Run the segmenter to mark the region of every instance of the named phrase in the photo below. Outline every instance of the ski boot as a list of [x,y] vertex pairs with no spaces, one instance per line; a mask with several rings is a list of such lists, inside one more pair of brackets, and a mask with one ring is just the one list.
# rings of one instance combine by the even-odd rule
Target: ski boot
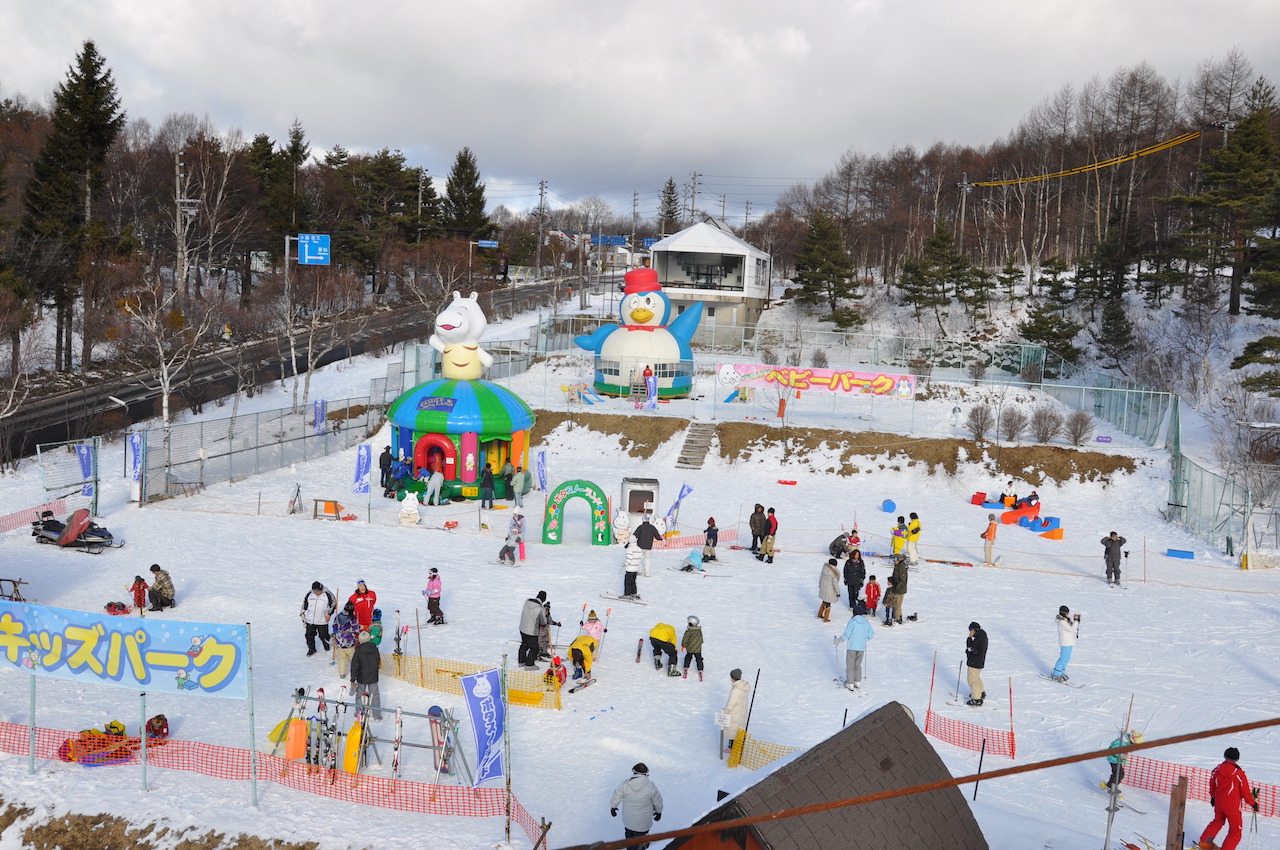
[[966,705],[970,706],[979,707],[983,705],[983,699],[979,698],[971,698],[966,701]]
[[670,677],[680,677],[681,674],[680,671],[675,664],[671,664],[668,669],[667,675]]
[[576,680],[581,679],[584,675],[584,670],[582,666],[578,665],[574,665],[574,671],[572,679]]
[[685,668],[683,672],[682,678],[687,679],[688,677],[688,668]]
[[703,671],[699,670],[698,673],[698,679],[701,683],[703,680]]
[[661,659],[657,656],[653,658],[655,670],[661,670],[663,665]]

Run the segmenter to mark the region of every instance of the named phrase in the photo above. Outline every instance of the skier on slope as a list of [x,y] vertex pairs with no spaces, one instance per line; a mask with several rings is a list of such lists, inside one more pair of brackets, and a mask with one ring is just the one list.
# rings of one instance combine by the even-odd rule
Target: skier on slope
[[702,559],[705,561],[717,561],[715,548],[718,544],[718,534],[719,530],[716,525],[714,517],[710,517],[707,521],[707,527],[704,531],[705,541],[702,553]]
[[1108,584],[1120,585],[1120,567],[1123,548],[1127,542],[1126,538],[1119,536],[1117,532],[1113,531],[1106,537],[1102,538],[1100,542],[1104,549],[1105,573]]
[[965,650],[967,674],[967,681],[971,690],[971,694],[966,704],[972,706],[981,706],[986,697],[985,686],[981,678],[981,672],[984,667],[988,646],[988,636],[976,620],[969,624],[969,630]]
[[1060,655],[1054,667],[1050,678],[1058,682],[1066,682],[1069,678],[1066,674],[1066,668],[1072,656],[1073,650],[1078,634],[1080,615],[1076,614],[1073,619],[1068,606],[1062,604],[1055,619],[1060,650]]
[[683,661],[683,678],[687,678],[691,661],[696,659],[699,681],[703,680],[704,663],[702,654],[703,636],[700,624],[700,619],[696,616],[690,615],[687,619],[687,627],[681,638],[681,648],[685,653]]
[[1242,836],[1241,805],[1250,805],[1255,813],[1259,811],[1259,802],[1252,790],[1245,772],[1237,765],[1240,755],[1238,748],[1230,747],[1224,751],[1224,761],[1212,770],[1209,786],[1210,802],[1214,809],[1215,817],[1202,833],[1198,846],[1202,850],[1212,850],[1216,846],[1213,840],[1224,824],[1228,824],[1228,835],[1220,850],[1235,850]]
[[649,634],[655,669],[661,670],[663,666],[661,657],[664,652],[668,660],[668,676],[679,676],[680,672],[677,668],[676,633],[675,628],[669,624],[659,622],[653,627]]
[[598,642],[602,639],[603,634],[606,630],[603,624],[599,619],[596,612],[593,608],[589,612],[585,621],[580,621],[580,627],[583,632],[590,635]]
[[862,672],[867,642],[875,636],[866,615],[867,611],[865,604],[858,602],[855,607],[853,614],[847,624],[843,634],[833,639],[836,645],[847,641],[846,658],[846,673],[844,684],[848,690],[856,691],[861,689]]
[[431,567],[429,573],[427,584],[422,593],[427,600],[430,616],[428,623],[436,625],[445,625],[445,619],[441,608],[440,601],[442,594],[442,582],[437,568]]
[[642,556],[640,548],[633,540],[624,544],[625,553],[623,598],[634,600],[638,600],[637,577],[642,564]]
[[[1128,753],[1112,753],[1106,757],[1111,769],[1110,778],[1104,782],[1104,788],[1118,790],[1125,775],[1125,767],[1128,757]],[[1142,733],[1132,730],[1120,734],[1110,745],[1111,750],[1135,743],[1141,743],[1144,739]]]

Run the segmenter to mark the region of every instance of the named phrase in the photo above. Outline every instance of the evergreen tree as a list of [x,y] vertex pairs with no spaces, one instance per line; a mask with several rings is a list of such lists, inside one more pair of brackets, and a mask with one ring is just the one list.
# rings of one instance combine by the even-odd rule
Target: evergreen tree
[[93,41],[86,41],[64,80],[55,90],[50,132],[32,168],[32,177],[25,191],[23,216],[18,234],[23,276],[34,284],[41,297],[51,302],[56,310],[55,366],[62,371],[71,367],[71,317],[77,290],[72,278],[84,241],[84,227],[93,220],[94,198],[102,193],[107,154],[125,122],[113,76]]
[[1016,286],[1026,279],[1024,271],[1013,262],[1011,257],[997,275],[996,279],[1005,292],[1011,303],[1016,299]]
[[958,282],[958,291],[957,296],[965,308],[966,312],[975,323],[979,315],[985,313],[989,318],[991,298],[996,288],[997,277],[983,269],[966,263]]
[[1019,325],[1019,334],[1028,342],[1041,345],[1073,363],[1079,362],[1082,351],[1073,344],[1075,336],[1081,331],[1083,326],[1065,318],[1050,301],[1033,307],[1029,312],[1027,320]]
[[673,178],[669,177],[660,194],[659,201],[658,221],[660,234],[664,236],[674,232],[678,229],[681,211],[680,195],[676,184]]
[[1065,277],[1070,267],[1061,257],[1053,256],[1042,261],[1039,268],[1040,274],[1039,282],[1043,284],[1043,293],[1049,301],[1058,305],[1059,310],[1064,310],[1070,299]]
[[952,292],[958,293],[963,281],[968,279],[971,267],[967,259],[957,251],[951,232],[946,226],[938,223],[934,233],[926,242],[920,260],[905,262],[899,285],[903,302],[912,306],[918,319],[924,309],[932,309],[940,331],[946,334],[941,318],[941,308],[949,304]]
[[844,328],[856,314],[849,310],[840,310],[839,303],[841,299],[857,297],[852,268],[835,222],[819,209],[812,215],[805,239],[797,256],[795,281],[802,287],[796,300],[809,304],[826,304],[830,311],[828,318]]
[[1254,222],[1259,231],[1255,236],[1256,246],[1255,261],[1247,276],[1245,292],[1250,302],[1245,308],[1246,312],[1271,318],[1280,318],[1280,181],[1277,186],[1263,202],[1256,212]]
[[1123,374],[1127,374],[1124,367],[1135,346],[1133,327],[1121,299],[1113,299],[1107,301],[1103,309],[1099,330],[1091,333],[1101,355],[1111,362],[1107,368],[1117,368]]
[[464,147],[457,155],[446,181],[446,195],[442,203],[443,225],[454,237],[469,238],[486,234],[492,227],[486,215],[485,187],[481,181],[476,159],[469,147]]
[[1211,152],[1200,168],[1206,190],[1195,196],[1175,196],[1169,201],[1189,208],[1197,213],[1197,221],[1191,233],[1198,254],[1191,259],[1208,268],[1223,269],[1230,267],[1228,315],[1238,315],[1241,311],[1241,296],[1256,255],[1253,233],[1256,218],[1277,186],[1276,140],[1270,126],[1275,110],[1275,95],[1272,86],[1259,79],[1249,96],[1250,111],[1230,132],[1223,146]]
[[[1280,365],[1280,336],[1265,336],[1246,344],[1243,353],[1232,361],[1230,369],[1237,370],[1252,364],[1274,366]],[[1254,392],[1264,392],[1273,397],[1280,397],[1280,370],[1273,369],[1241,379],[1241,385],[1244,389]]]

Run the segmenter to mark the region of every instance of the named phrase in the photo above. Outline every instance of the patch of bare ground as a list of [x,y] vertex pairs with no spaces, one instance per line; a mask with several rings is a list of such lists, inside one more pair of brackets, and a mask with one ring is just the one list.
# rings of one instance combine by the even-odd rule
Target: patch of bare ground
[[[245,835],[230,836],[212,831],[189,835],[152,824],[138,826],[118,817],[106,814],[86,815],[67,814],[26,826],[22,832],[22,846],[42,850],[154,850],[159,847],[173,847],[179,850],[317,850],[319,845],[314,842],[298,843],[266,839]],[[33,813],[32,809],[7,806],[0,812],[0,834],[16,821]]]
[[635,415],[621,414],[535,410],[536,421],[530,437],[534,444],[565,422],[570,422],[575,427],[582,427],[604,435],[617,435],[620,449],[627,450],[630,456],[640,458],[650,457],[661,445],[688,428],[689,420],[680,418],[645,415],[642,411]]

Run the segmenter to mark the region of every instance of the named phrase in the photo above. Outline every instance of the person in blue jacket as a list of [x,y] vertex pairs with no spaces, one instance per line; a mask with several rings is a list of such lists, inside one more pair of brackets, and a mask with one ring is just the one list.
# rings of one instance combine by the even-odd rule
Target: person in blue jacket
[[871,625],[866,616],[867,609],[864,603],[859,600],[854,609],[854,613],[847,624],[843,634],[834,638],[834,643],[838,645],[843,642],[848,644],[846,650],[846,668],[845,687],[852,691],[860,690],[861,686],[863,663],[868,641],[874,637]]

